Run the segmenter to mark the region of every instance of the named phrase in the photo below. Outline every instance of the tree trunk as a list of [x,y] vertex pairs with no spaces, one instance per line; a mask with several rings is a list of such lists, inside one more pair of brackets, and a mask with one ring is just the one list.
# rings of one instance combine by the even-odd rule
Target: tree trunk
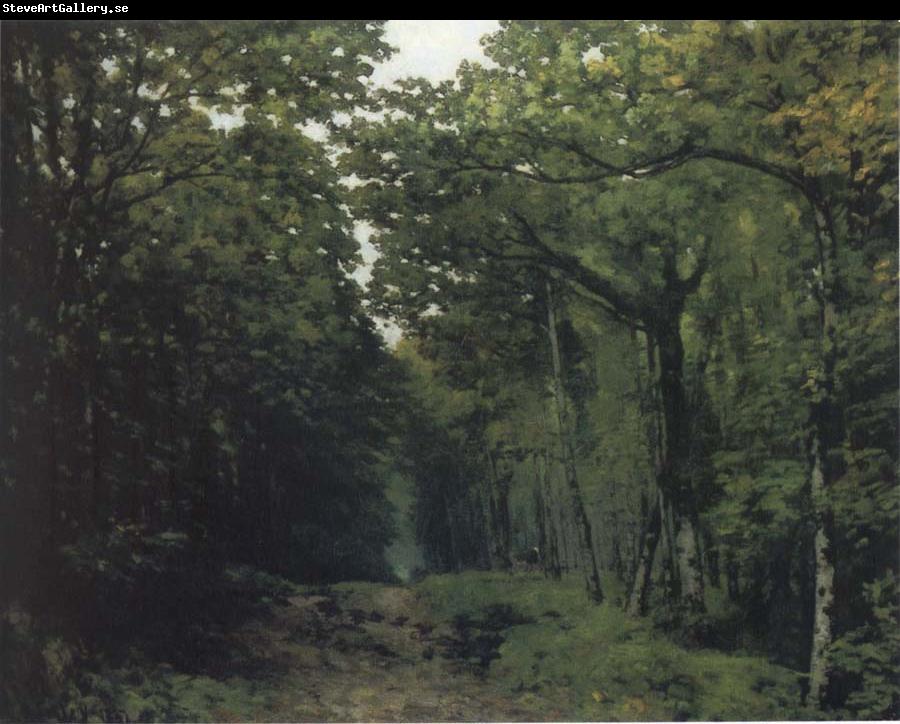
[[509,567],[511,563],[512,529],[509,505],[510,477],[505,474],[497,478],[498,493],[497,499],[498,539],[500,546],[498,556],[504,566]]
[[489,500],[492,547],[492,559],[494,564],[505,570],[511,568],[511,520],[509,508],[509,478],[500,474],[495,458],[487,444],[485,444],[485,451],[489,465],[491,480],[491,492]]
[[494,539],[493,532],[494,504],[492,499],[491,482],[487,477],[481,477],[482,483],[481,488],[478,492],[478,500],[481,512],[481,523],[482,539],[481,543],[483,559],[488,569],[492,569],[499,564],[494,558]]
[[657,496],[661,512],[662,529],[664,545],[662,551],[661,561],[663,565],[663,576],[669,601],[679,601],[681,590],[679,578],[678,560],[676,555],[675,524],[672,506],[661,489],[657,489]]
[[582,560],[582,568],[588,593],[591,599],[598,603],[604,599],[593,547],[591,525],[585,508],[576,470],[574,452],[568,427],[568,416],[562,379],[561,359],[557,331],[552,286],[549,280],[546,285],[548,318],[548,332],[551,351],[553,375],[553,388],[566,482],[570,493],[577,534],[578,547]]
[[541,424],[542,436],[547,442],[537,459],[541,460],[539,470],[545,503],[547,507],[546,515],[551,524],[552,537],[551,542],[556,569],[555,578],[561,577],[562,570],[567,572],[571,569],[569,555],[567,518],[565,508],[560,504],[558,495],[555,490],[552,446],[549,435],[545,410],[541,408]]
[[545,515],[545,506],[539,483],[536,479],[536,483],[533,492],[533,497],[535,516],[535,523],[537,531],[537,546],[539,554],[539,558],[545,577],[548,573],[548,569],[546,557],[546,552],[548,548],[547,521]]
[[697,514],[689,468],[689,417],[683,379],[683,363],[684,353],[680,330],[680,320],[683,298],[679,304],[671,304],[658,321],[656,336],[659,354],[659,376],[660,404],[662,412],[661,451],[661,473],[659,487],[669,507],[672,518],[672,553],[675,560],[675,576],[678,596],[690,610],[704,611],[703,579],[696,528]]
[[729,552],[726,557],[726,573],[728,597],[731,602],[735,603],[740,600],[740,588],[739,567],[737,563],[734,559],[733,553]]
[[91,495],[93,522],[95,530],[105,530],[109,514],[109,498],[103,474],[101,443],[101,412],[99,403],[96,397],[96,389],[93,385],[86,390],[87,400],[85,411],[85,422],[89,425],[90,437]]
[[451,564],[447,569],[458,572],[461,568],[461,559],[457,536],[457,521],[445,491],[443,495],[443,499],[446,518],[448,529],[448,539],[450,547],[451,560]]
[[[168,426],[166,443],[168,447],[167,458],[168,495],[169,505],[166,524],[171,528],[176,529],[180,528],[181,518],[179,472],[179,425],[180,415],[177,385],[177,378],[178,368],[177,361],[173,358],[167,370],[166,387],[166,417]],[[160,328],[158,336],[158,352],[160,360],[168,359],[165,350],[163,329]]]
[[687,437],[687,404],[682,375],[683,363],[683,348],[680,335],[681,304],[671,306],[669,319],[657,320],[659,331],[655,337],[647,335],[647,367],[653,391],[652,411],[655,422],[650,437],[657,491],[647,525],[642,533],[639,556],[626,609],[630,614],[639,615],[645,612],[652,580],[651,570],[660,538],[665,541],[665,575],[669,597],[686,603],[691,610],[703,610],[703,580],[691,482],[686,471],[689,447]]
[[[825,694],[830,666],[829,649],[832,639],[831,608],[833,601],[833,590],[834,568],[831,558],[830,543],[826,530],[824,503],[813,504],[816,518],[816,528],[814,540],[815,584],[813,628],[812,645],[810,657],[810,693],[815,700],[821,702]],[[819,439],[814,435],[812,442],[813,469],[811,475],[812,500],[823,499],[825,492],[825,478]]]
[[831,513],[828,501],[828,488],[840,474],[829,454],[838,447],[843,436],[843,418],[834,398],[835,367],[837,358],[835,297],[838,289],[836,240],[829,208],[819,198],[817,189],[810,189],[808,195],[813,206],[815,218],[815,236],[819,255],[817,299],[820,312],[820,369],[816,371],[813,394],[810,404],[809,447],[810,473],[810,490],[816,528],[814,542],[815,584],[814,588],[813,627],[810,657],[810,694],[821,706],[826,698],[830,665],[830,647],[833,635],[832,616],[834,569],[834,554],[831,541]]
[[624,579],[625,575],[625,567],[620,540],[620,533],[617,515],[614,512],[611,517],[610,527],[612,532],[611,539],[611,555],[610,566],[620,580]]
[[710,584],[715,588],[721,588],[720,555],[719,550],[712,535],[707,531],[704,540],[704,548],[706,552],[706,570]]
[[704,591],[703,570],[697,528],[690,517],[685,516],[680,519],[680,523],[675,540],[681,599],[686,602],[692,610],[703,610],[705,606],[704,601]]
[[549,470],[545,459],[541,462],[541,454],[535,453],[534,458],[536,481],[536,503],[539,507],[539,520],[542,525],[542,541],[539,548],[541,561],[545,575],[557,580],[561,579],[561,570],[558,532],[554,517],[554,498],[550,483]]
[[[652,585],[653,565],[657,555],[657,549],[662,529],[662,513],[661,498],[657,491],[653,496],[653,504],[649,515],[645,520],[641,530],[637,556],[628,598],[626,604],[626,611],[633,615],[643,615],[646,611],[646,605]],[[655,479],[658,486],[662,471],[662,420],[659,402],[659,386],[657,372],[655,341],[648,333],[646,340],[647,373],[649,378],[652,398],[646,411],[650,413],[651,423],[648,427],[648,443]],[[639,390],[643,392],[639,373],[636,382]],[[640,399],[644,399],[642,393]]]
[[627,613],[637,616],[645,614],[648,597],[651,586],[653,562],[657,552],[661,529],[661,513],[658,496],[654,502],[647,520],[646,528],[642,533],[642,544],[626,608]]
[[577,562],[573,562],[572,558],[570,554],[569,543],[570,538],[569,534],[568,517],[562,507],[558,508],[559,528],[559,539],[561,543],[562,551],[562,568],[567,572],[577,567]]

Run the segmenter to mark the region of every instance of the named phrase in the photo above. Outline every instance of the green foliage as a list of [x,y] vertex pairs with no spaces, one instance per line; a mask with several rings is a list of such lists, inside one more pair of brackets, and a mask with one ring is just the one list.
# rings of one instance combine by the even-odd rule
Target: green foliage
[[197,668],[204,656],[217,658],[223,666],[236,666],[242,653],[224,646],[225,633],[250,617],[265,616],[268,606],[284,604],[286,597],[299,594],[301,588],[287,580],[248,566],[223,567],[214,559],[198,555],[180,534],[141,536],[139,531],[121,528],[103,540],[84,541],[66,549],[66,571],[60,581],[69,596],[38,618],[13,606],[0,622],[0,641],[3,645],[3,684],[0,690],[0,715],[11,720],[110,721],[215,720],[217,708],[244,712],[244,718],[253,718],[260,703],[253,683],[237,675],[226,681]]
[[[369,104],[363,81],[390,51],[380,39],[380,22],[315,22],[70,24],[3,23],[3,246],[2,255],[2,405],[0,511],[0,602],[48,615],[61,643],[89,660],[124,657],[132,644],[154,661],[176,660],[185,668],[251,607],[255,583],[224,578],[228,562],[250,563],[300,579],[389,578],[384,552],[393,532],[381,461],[396,408],[396,371],[362,305],[360,290],[349,276],[359,262],[348,208],[325,144],[306,135],[310,122],[334,127],[333,114]],[[108,681],[71,679],[71,712],[47,699],[43,715],[65,718],[183,718],[190,715],[152,702],[153,688],[126,687],[130,663],[110,659]]]
[[900,666],[900,628],[900,601],[895,576],[889,576],[863,586],[865,600],[872,607],[868,622],[840,637],[833,643],[834,667],[833,677],[837,682],[838,695],[846,697],[839,705],[839,713],[861,719],[895,719],[900,705],[900,678],[897,673]]
[[[417,585],[438,618],[466,615],[474,618],[493,607],[506,604],[529,623],[518,623],[502,632],[505,640],[499,649],[500,658],[491,663],[490,676],[515,691],[564,691],[571,706],[570,717],[580,720],[678,720],[783,719],[809,715],[799,708],[799,678],[795,672],[768,663],[762,658],[725,654],[710,650],[684,650],[645,623],[628,617],[619,609],[610,605],[592,606],[585,598],[578,575],[551,583],[530,575],[468,573],[455,576],[432,576]],[[603,587],[615,596],[616,582],[609,578]]]
[[[364,81],[388,54],[380,21],[2,24],[3,239],[0,262],[0,514],[3,716],[92,719],[216,718],[216,706],[252,719],[267,698],[244,680],[187,679],[157,663],[173,655],[184,670],[257,600],[288,595],[291,585],[254,567],[309,582],[392,578],[385,551],[397,531],[394,515],[430,571],[507,567],[535,545],[548,576],[589,565],[580,536],[591,524],[610,602],[625,603],[660,521],[656,561],[646,560],[653,619],[672,639],[608,606],[588,607],[571,575],[552,589],[534,579],[473,575],[430,578],[420,586],[440,614],[496,635],[490,613],[505,605],[522,615],[503,644],[497,670],[511,687],[569,686],[580,718],[773,718],[800,700],[795,674],[756,658],[700,649],[750,650],[802,672],[809,667],[816,591],[835,596],[822,658],[829,686],[819,704],[840,717],[897,716],[898,406],[896,29],[885,21],[507,21],[483,43],[492,68],[464,62],[454,83],[404,79],[397,88],[373,91]],[[351,278],[360,261],[352,223],[366,219],[381,254],[365,291]],[[375,331],[372,314],[394,318],[407,337],[390,355]],[[552,626],[547,610],[559,610],[574,626]],[[829,543],[823,556],[813,557],[815,536]]]
[[[51,560],[60,547],[75,543],[75,555],[88,556],[95,540],[124,559],[146,555],[151,562],[108,565],[128,582],[159,561],[159,536],[171,531],[226,558],[255,562],[301,578],[387,576],[383,553],[393,531],[376,453],[383,451],[393,407],[393,370],[350,275],[358,260],[347,207],[325,146],[303,132],[309,122],[332,124],[333,113],[369,103],[361,80],[389,50],[379,39],[380,25],[354,21],[341,23],[155,23],[40,26],[21,22],[4,27],[4,137],[27,146],[25,154],[2,158],[13,191],[4,187],[4,215],[11,219],[4,249],[4,386],[16,392],[4,400],[2,510],[33,511],[3,531],[4,572],[10,571],[9,595],[45,585],[32,576],[35,561]],[[34,134],[30,120],[45,117],[44,131]],[[118,541],[116,524],[129,534]],[[216,126],[230,116],[230,129]]]
[[[818,530],[832,542],[826,557],[836,573],[833,630],[840,636],[863,625],[870,612],[861,586],[897,569],[897,338],[895,252],[886,240],[896,238],[896,33],[885,22],[753,22],[506,21],[483,45],[496,66],[461,65],[457,85],[413,81],[381,95],[393,111],[381,122],[356,124],[348,133],[352,148],[340,161],[366,181],[356,191],[357,202],[379,230],[380,257],[372,287],[379,310],[394,315],[436,364],[429,377],[497,402],[504,397],[477,355],[504,365],[507,377],[539,380],[546,371],[518,353],[541,338],[537,278],[551,278],[571,292],[567,392],[577,413],[577,470],[589,493],[590,515],[604,525],[601,559],[624,576],[635,569],[655,482],[674,509],[674,528],[682,516],[699,522],[710,599],[729,599],[704,618],[697,605],[690,626],[722,645],[759,647],[800,670],[809,664],[814,591],[830,572],[814,568],[812,539]],[[493,429],[511,429],[518,450],[535,451],[533,403],[493,407]],[[512,467],[512,505],[528,511],[534,471],[520,461]],[[626,336],[623,327],[645,332],[659,347],[660,378]],[[823,492],[811,494],[813,440],[824,449]],[[462,430],[474,440],[469,419],[434,418],[448,437]],[[654,598],[659,621],[685,622],[666,599]],[[669,592],[678,591],[679,575],[674,569],[664,576]],[[535,528],[518,515],[522,541]]]
[[4,653],[0,660],[0,714],[5,719],[20,721],[37,718],[48,713],[64,696],[66,679],[75,653],[73,647],[61,638],[34,624],[32,617],[21,609],[8,609],[0,620],[0,647]]

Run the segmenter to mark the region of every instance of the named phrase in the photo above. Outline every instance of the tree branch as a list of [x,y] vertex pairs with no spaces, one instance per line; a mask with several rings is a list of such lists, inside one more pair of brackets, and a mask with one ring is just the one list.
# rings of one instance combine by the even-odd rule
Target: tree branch
[[570,279],[609,303],[621,317],[639,319],[642,315],[642,308],[636,300],[631,299],[608,280],[586,267],[575,257],[553,249],[543,242],[525,217],[517,211],[511,209],[510,214],[515,218],[524,232],[527,240],[524,244],[540,251],[544,256],[547,263],[561,271],[565,272]]

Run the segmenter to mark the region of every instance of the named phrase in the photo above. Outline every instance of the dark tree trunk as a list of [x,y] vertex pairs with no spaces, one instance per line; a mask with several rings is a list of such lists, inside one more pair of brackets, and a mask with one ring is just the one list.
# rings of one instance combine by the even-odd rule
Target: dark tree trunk
[[572,444],[569,430],[567,408],[562,380],[562,368],[552,286],[549,280],[546,285],[548,320],[548,334],[550,342],[553,374],[552,383],[558,423],[558,429],[562,451],[565,480],[570,493],[572,507],[577,533],[578,550],[581,555],[586,588],[591,599],[598,603],[603,601],[603,594],[593,546],[591,523],[588,518],[576,471],[574,450]]
[[731,602],[739,602],[741,593],[740,590],[739,567],[731,554],[728,554],[726,562],[726,576],[728,597]]
[[561,570],[559,544],[559,538],[554,513],[555,505],[553,492],[550,483],[549,468],[544,457],[536,453],[534,457],[536,479],[535,486],[535,495],[542,536],[542,540],[539,549],[544,574],[556,580],[561,579]]
[[684,351],[680,330],[681,304],[667,309],[668,314],[658,320],[656,337],[659,353],[659,384],[663,423],[662,436],[662,463],[660,489],[671,507],[673,527],[672,531],[679,598],[692,610],[704,610],[703,580],[700,550],[697,540],[697,514],[689,465],[690,441],[689,413],[684,385],[683,370]]
[[491,477],[490,515],[492,547],[492,559],[495,565],[505,570],[511,567],[511,519],[509,507],[510,480],[508,475],[499,471],[495,456],[486,444],[485,449]]

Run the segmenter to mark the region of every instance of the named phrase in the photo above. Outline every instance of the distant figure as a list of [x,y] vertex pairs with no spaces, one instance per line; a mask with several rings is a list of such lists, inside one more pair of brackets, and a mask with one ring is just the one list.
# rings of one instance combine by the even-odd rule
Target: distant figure
[[540,566],[541,560],[540,552],[539,548],[535,546],[523,552],[515,554],[514,557],[511,572],[537,572],[541,570]]

